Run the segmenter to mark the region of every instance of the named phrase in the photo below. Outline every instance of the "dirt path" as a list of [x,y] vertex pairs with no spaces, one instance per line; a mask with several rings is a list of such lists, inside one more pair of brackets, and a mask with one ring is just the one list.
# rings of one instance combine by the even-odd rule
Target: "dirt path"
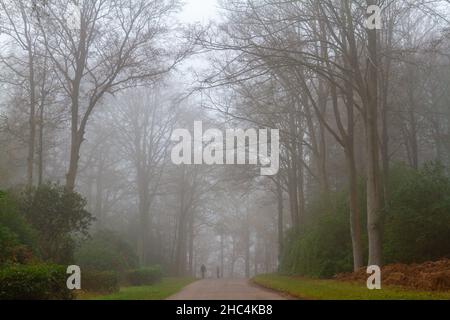
[[168,298],[168,300],[285,300],[285,297],[269,290],[264,289],[252,284],[247,279],[205,279],[193,283],[184,288],[178,293]]

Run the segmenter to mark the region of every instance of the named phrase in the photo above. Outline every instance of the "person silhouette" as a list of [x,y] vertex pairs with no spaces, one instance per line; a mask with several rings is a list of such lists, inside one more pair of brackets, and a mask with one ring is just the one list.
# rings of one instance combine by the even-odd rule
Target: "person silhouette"
[[217,274],[217,278],[220,279],[220,268],[218,265],[216,269]]
[[206,270],[207,272],[206,267],[205,265],[202,265],[201,268],[202,279],[204,279],[206,274]]

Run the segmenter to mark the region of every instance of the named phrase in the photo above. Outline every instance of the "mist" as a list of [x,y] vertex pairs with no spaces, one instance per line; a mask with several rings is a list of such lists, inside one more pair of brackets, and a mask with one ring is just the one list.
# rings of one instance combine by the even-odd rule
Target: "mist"
[[[195,279],[252,279],[269,287],[274,274],[328,279],[368,267],[446,260],[443,292],[448,292],[448,259],[450,255],[450,173],[450,6],[448,1],[283,1],[188,1],[184,4],[175,0],[91,1],[48,1],[0,0],[0,230],[0,269],[37,264],[78,265],[82,272],[118,272],[118,287],[133,281],[129,270],[152,269],[158,278]],[[375,17],[366,7],[374,4],[382,11]],[[379,23],[371,28],[368,20]]]

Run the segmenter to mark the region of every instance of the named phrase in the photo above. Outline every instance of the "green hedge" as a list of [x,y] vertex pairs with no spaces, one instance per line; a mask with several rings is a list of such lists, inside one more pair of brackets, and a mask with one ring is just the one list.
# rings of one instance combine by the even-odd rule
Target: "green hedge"
[[7,267],[0,270],[0,300],[69,300],[74,298],[73,292],[67,288],[66,282],[67,280],[66,268],[64,266],[39,264],[41,265],[27,265]]
[[145,268],[128,271],[126,275],[126,279],[129,285],[136,286],[151,285],[161,280],[162,276],[162,270],[160,266],[155,266],[153,267]]
[[119,291],[120,287],[119,282],[119,278],[117,273],[112,271],[86,271],[82,272],[81,281],[81,287],[83,291],[93,292],[100,293],[113,293]]

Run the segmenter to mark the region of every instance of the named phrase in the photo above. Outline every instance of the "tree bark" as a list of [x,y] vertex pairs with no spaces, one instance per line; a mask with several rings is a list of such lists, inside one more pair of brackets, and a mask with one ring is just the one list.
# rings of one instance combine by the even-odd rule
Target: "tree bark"
[[99,162],[97,170],[96,189],[95,211],[95,213],[98,219],[98,224],[99,228],[103,228],[104,224],[103,209],[103,168],[104,164],[103,161],[103,157]]
[[195,271],[193,267],[194,263],[194,241],[195,237],[194,230],[194,218],[195,218],[193,214],[191,214],[189,218],[189,252],[188,257],[189,275],[194,276]]
[[245,277],[250,279],[250,233],[249,216],[249,212],[247,211],[244,223],[244,233],[245,253]]
[[354,271],[356,271],[362,267],[364,263],[363,260],[363,252],[362,247],[361,232],[360,211],[358,203],[358,197],[357,174],[354,154],[353,147],[352,149],[347,151],[347,159],[349,174],[349,178],[350,192],[349,196],[350,212],[350,222],[352,243],[353,255],[353,261]]
[[39,123],[39,139],[38,160],[38,186],[41,186],[43,182],[44,160],[44,108],[45,110],[43,103],[40,108]]
[[176,275],[180,276],[184,275],[186,270],[186,232],[187,214],[188,214],[186,206],[187,199],[186,198],[186,192],[187,192],[185,184],[186,184],[186,169],[183,165],[182,170],[180,189],[179,193],[180,195],[180,202],[178,226],[177,235],[177,240],[175,261]]
[[[382,265],[382,242],[381,227],[380,188],[379,154],[378,131],[378,63],[377,40],[377,29],[367,30],[368,38],[368,65],[367,100],[365,113],[365,117],[367,145],[367,223],[369,246],[369,265]],[[367,0],[367,5],[376,5],[376,0]]]
[[277,191],[277,195],[278,227],[278,261],[280,265],[283,253],[283,244],[284,240],[283,227],[283,192],[281,184],[281,180],[279,176],[277,181],[276,183]]
[[27,163],[27,183],[30,188],[33,184],[34,156],[35,151],[36,129],[36,86],[35,82],[34,59],[32,48],[31,40],[27,36],[28,43],[29,75],[30,97],[30,101],[29,130],[28,154]]
[[224,272],[224,236],[223,231],[220,236],[220,277],[223,278]]

